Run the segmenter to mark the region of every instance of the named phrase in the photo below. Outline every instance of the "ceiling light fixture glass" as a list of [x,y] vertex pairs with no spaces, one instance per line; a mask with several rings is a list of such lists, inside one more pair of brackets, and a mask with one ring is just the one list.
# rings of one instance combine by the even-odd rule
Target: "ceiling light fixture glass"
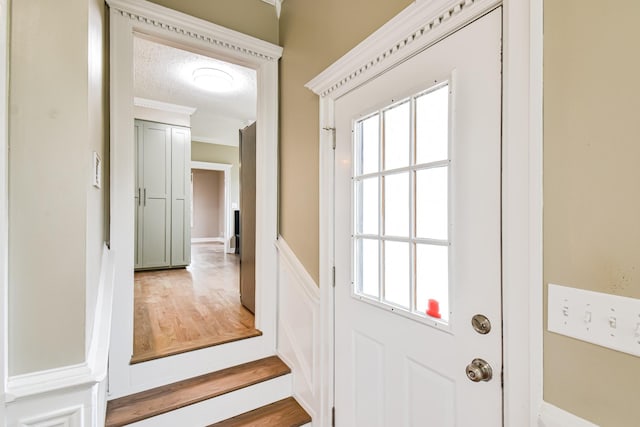
[[233,77],[228,73],[215,68],[198,68],[193,73],[193,80],[196,85],[201,88],[210,91],[218,92],[221,91],[226,91],[232,88],[233,84]]

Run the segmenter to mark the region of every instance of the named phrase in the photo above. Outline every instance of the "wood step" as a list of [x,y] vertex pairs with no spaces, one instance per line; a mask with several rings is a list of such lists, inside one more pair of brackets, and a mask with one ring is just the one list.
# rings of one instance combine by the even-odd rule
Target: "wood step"
[[105,427],[120,427],[209,399],[290,373],[290,369],[276,356],[269,357],[163,386],[113,400],[108,402]]
[[223,421],[211,425],[208,427],[297,427],[302,426],[311,422],[311,418],[308,414],[298,403],[293,397],[290,397]]

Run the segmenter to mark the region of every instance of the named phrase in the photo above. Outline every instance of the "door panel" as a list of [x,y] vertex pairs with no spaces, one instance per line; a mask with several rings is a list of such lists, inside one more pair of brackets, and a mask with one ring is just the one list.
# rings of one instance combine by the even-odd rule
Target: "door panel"
[[172,187],[171,196],[171,207],[172,211],[171,216],[171,266],[177,266],[188,265],[190,262],[191,234],[190,220],[190,168],[188,169],[190,162],[190,130],[187,128],[174,128],[171,129],[172,138],[171,141],[171,177],[171,183]]
[[171,176],[168,172],[170,168],[171,151],[171,129],[169,125],[147,122],[143,122],[143,139],[141,155],[142,159],[141,165],[143,218],[142,225],[142,268],[170,266],[171,203],[170,205]]
[[[500,207],[501,117],[501,9],[495,10],[336,101],[336,190],[335,391],[336,425],[342,427],[397,426],[499,426],[502,422],[502,394],[500,375],[502,365]],[[466,367],[474,358],[482,358],[491,364],[495,375],[491,381],[473,382],[467,378]],[[493,323],[491,332],[483,336],[472,329],[471,318],[481,312]],[[439,311],[429,300],[438,301]]]
[[250,312],[255,313],[255,243],[256,221],[256,122],[240,131],[240,226],[240,286],[241,302]]

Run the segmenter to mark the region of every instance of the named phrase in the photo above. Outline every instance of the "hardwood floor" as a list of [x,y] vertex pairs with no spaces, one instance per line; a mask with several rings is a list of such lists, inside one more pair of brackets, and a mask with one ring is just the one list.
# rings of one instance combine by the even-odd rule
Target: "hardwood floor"
[[293,397],[290,397],[224,421],[210,425],[209,427],[298,427],[310,423],[312,419]]
[[185,269],[147,271],[135,273],[134,290],[134,353],[131,360],[132,364],[260,335],[262,333],[254,328],[254,315],[240,304],[239,289],[239,256],[232,254],[225,254],[221,243],[198,243],[192,245],[192,264]]

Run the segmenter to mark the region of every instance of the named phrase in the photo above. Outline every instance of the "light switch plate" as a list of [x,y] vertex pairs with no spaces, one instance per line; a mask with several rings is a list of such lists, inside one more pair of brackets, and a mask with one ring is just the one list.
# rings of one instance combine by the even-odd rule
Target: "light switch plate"
[[553,284],[548,285],[548,331],[560,334],[637,356],[640,356],[640,300],[621,296],[584,290]]

